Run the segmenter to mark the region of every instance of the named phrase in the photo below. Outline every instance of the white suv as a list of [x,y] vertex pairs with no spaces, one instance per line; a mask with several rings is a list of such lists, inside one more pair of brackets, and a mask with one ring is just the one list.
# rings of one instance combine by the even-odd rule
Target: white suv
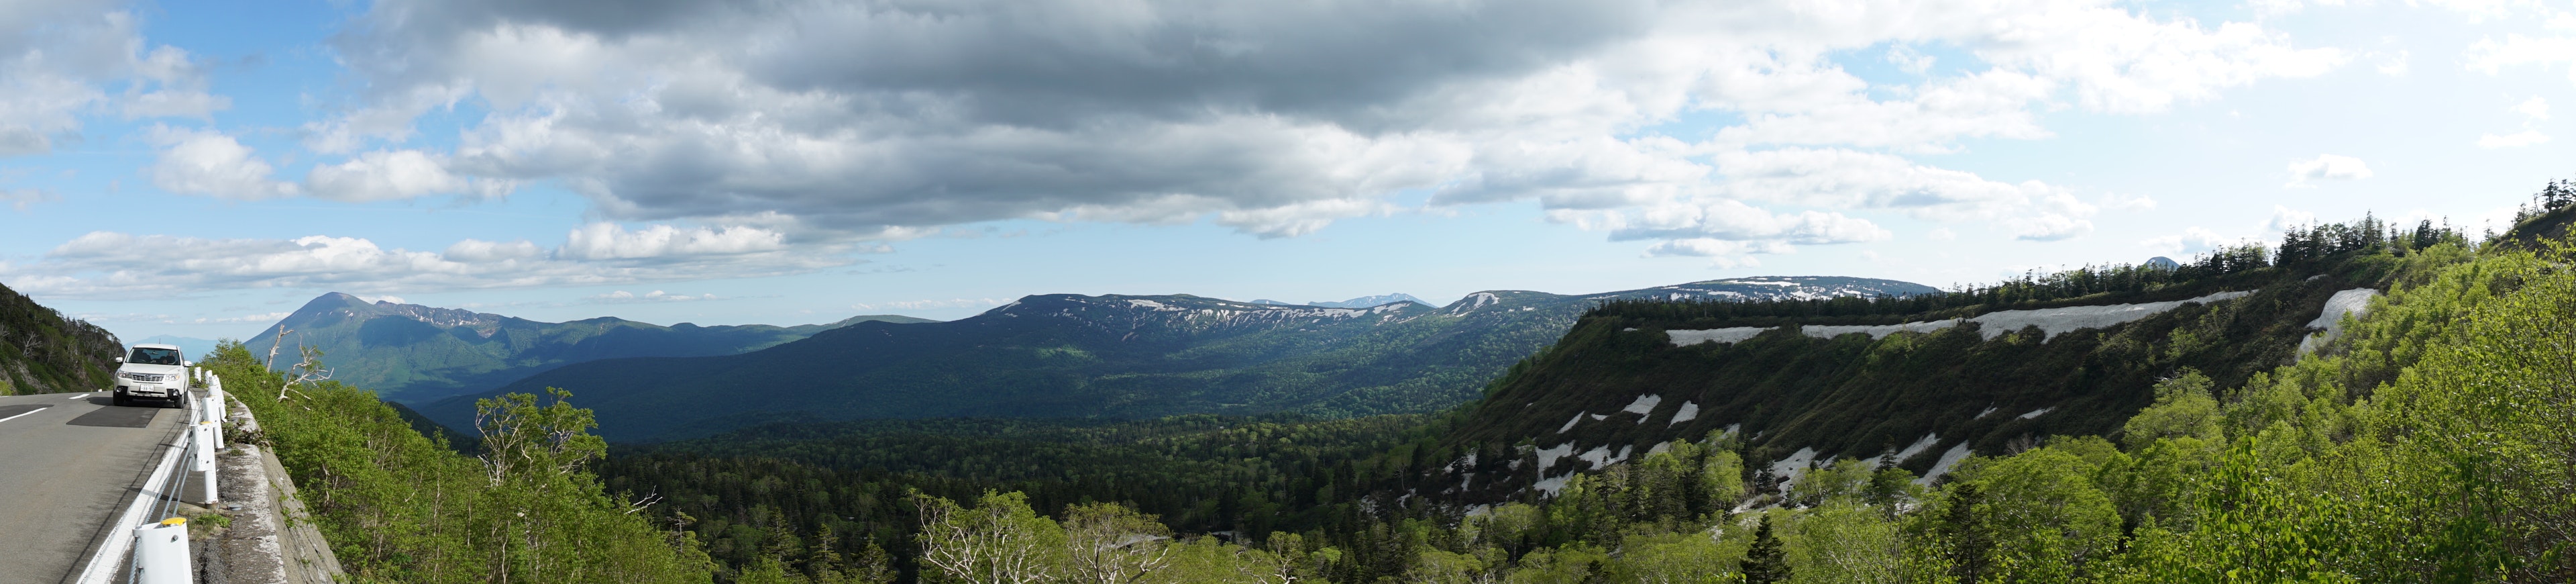
[[127,406],[136,398],[162,399],[164,407],[175,407],[182,404],[190,385],[189,380],[193,363],[185,360],[181,349],[175,346],[160,344],[140,344],[135,346],[130,356],[117,359],[121,364],[115,376],[115,386],[112,400],[114,405]]

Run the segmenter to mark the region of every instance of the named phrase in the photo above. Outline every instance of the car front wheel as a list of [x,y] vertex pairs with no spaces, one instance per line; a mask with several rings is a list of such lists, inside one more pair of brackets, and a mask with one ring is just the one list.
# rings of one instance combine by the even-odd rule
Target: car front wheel
[[117,392],[112,395],[112,404],[116,406],[128,406],[130,402],[130,398],[123,392]]

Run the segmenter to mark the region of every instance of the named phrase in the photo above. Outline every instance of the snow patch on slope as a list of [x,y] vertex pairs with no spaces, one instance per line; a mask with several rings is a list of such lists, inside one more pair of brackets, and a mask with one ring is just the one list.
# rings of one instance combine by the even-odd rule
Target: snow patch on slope
[[1939,438],[1937,433],[1928,433],[1927,435],[1903,448],[1893,456],[1892,460],[1899,462],[1905,461],[1930,448],[1937,445]]
[[2044,407],[2018,416],[2019,419],[2033,419],[2053,411],[2054,407]]
[[1958,318],[1936,321],[1911,322],[1893,325],[1807,325],[1801,327],[1801,332],[1807,336],[1830,339],[1844,334],[1857,333],[1866,333],[1873,339],[1881,339],[1892,333],[1900,331],[1923,333],[1927,333],[1949,328],[1959,324]]
[[1915,480],[1917,484],[1928,485],[1934,480],[1946,474],[1959,462],[1971,454],[1968,444],[1963,442],[1946,451],[1931,470],[1924,476]]
[[1812,447],[1803,447],[1788,457],[1769,465],[1769,470],[1773,476],[1782,478],[1781,488],[1784,492],[1814,463],[1817,452]]
[[2357,319],[2366,315],[2370,299],[2381,294],[2377,289],[2358,288],[2337,292],[2326,301],[2318,318],[2308,323],[2307,328],[2322,329],[2323,332],[2305,337],[2298,348],[2298,354],[2302,357],[2338,337],[2342,331],[2341,320],[2346,313]]
[[1698,414],[1699,408],[1694,402],[1686,401],[1668,423],[1668,427],[1684,422],[1695,419]]
[[2173,301],[2096,306],[2080,306],[2044,309],[1999,311],[1968,319],[1981,324],[1981,333],[1986,340],[1991,340],[2003,334],[2036,325],[2043,331],[2043,340],[2062,333],[2089,328],[2101,328],[2143,319],[2188,304],[2206,304],[2251,295],[2250,291],[2216,293],[2189,299]]
[[1731,327],[1726,328],[1699,330],[1669,330],[1665,332],[1674,346],[1686,346],[1703,343],[1712,342],[1731,344],[1752,338],[1774,327]]
[[1650,413],[1662,400],[1661,396],[1652,394],[1645,394],[1639,396],[1620,411],[1638,413],[1641,417],[1637,424],[1643,424]]

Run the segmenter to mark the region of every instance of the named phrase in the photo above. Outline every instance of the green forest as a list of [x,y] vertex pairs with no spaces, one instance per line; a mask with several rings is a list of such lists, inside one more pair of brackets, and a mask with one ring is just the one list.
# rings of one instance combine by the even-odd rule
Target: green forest
[[1569,478],[1558,495],[1471,505],[1437,495],[1485,401],[1434,414],[1348,418],[1181,416],[1143,421],[955,419],[766,425],[697,440],[608,448],[566,393],[504,396],[479,403],[471,456],[425,436],[369,393],[329,382],[291,386],[234,344],[208,361],[257,411],[346,563],[365,581],[1062,582],[1478,582],[1515,583],[1903,582],[2562,581],[2576,579],[2576,424],[2576,251],[2561,238],[2576,209],[2545,197],[2512,233],[2474,239],[2425,223],[2402,229],[2372,220],[2293,231],[2279,247],[2229,247],[2173,270],[2093,267],[1956,291],[1947,299],[1784,302],[1769,306],[1634,302],[1605,303],[1585,318],[1735,323],[1785,317],[1870,320],[2055,304],[2106,294],[2194,294],[2264,270],[2311,265],[2362,266],[2387,292],[2314,354],[2234,375],[2179,362],[2143,383],[2142,405],[2103,434],[2054,435],[1964,459],[1936,482],[1900,466],[1846,458],[1812,467],[1777,493],[1749,437],[1718,430],[1668,441],[1640,456]]

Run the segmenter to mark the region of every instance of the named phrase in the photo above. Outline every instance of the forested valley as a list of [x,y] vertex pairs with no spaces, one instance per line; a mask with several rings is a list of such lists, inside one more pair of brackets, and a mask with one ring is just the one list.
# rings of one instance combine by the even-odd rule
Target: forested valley
[[366,581],[1084,582],[1779,582],[2564,581],[2576,579],[2576,498],[2576,346],[2576,249],[2562,239],[2576,211],[2555,183],[2509,233],[2472,236],[2427,222],[2397,227],[2373,219],[2295,230],[2278,246],[2229,247],[2172,270],[2119,266],[2037,275],[1932,298],[1743,304],[1622,302],[1600,306],[1584,318],[1651,318],[1733,324],[1794,317],[1866,324],[2205,285],[2209,278],[2361,266],[2387,287],[2362,318],[2347,317],[2333,341],[2238,378],[2184,366],[2156,373],[2142,407],[2104,435],[2054,435],[1967,457],[1930,482],[1897,465],[1850,458],[1821,462],[1788,481],[1760,466],[1771,457],[1732,431],[1688,436],[1567,479],[1551,498],[1529,489],[1495,505],[1443,499],[1481,401],[1436,414],[1347,418],[1183,416],[1133,421],[947,419],[768,425],[690,441],[609,447],[592,436],[577,395],[490,400],[465,454],[415,432],[390,408],[337,383],[291,388],[235,344],[209,360],[230,386],[246,387],[290,469],[306,487],[343,559]]

